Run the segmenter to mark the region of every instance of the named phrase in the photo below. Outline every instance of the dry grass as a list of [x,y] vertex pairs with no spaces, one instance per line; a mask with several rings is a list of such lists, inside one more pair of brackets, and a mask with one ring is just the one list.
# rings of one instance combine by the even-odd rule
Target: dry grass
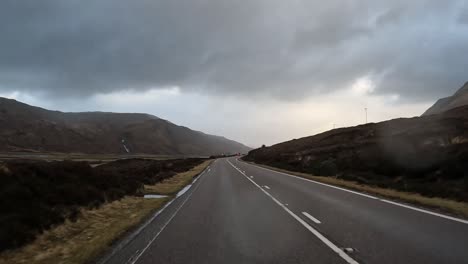
[[9,169],[8,168],[4,163],[0,162],[0,172],[7,173],[9,172]]
[[[0,264],[12,264],[27,263],[48,264],[52,263],[65,264],[81,264],[90,262],[103,252],[108,249],[112,242],[116,240],[129,230],[137,226],[152,213],[161,208],[171,198],[151,199],[146,199],[139,197],[127,196],[120,200],[105,204],[97,209],[89,210],[82,210],[77,222],[68,221],[39,235],[33,242],[19,249],[4,252],[0,254]],[[150,193],[172,194],[181,189],[209,165],[211,161],[207,161],[189,171],[178,174],[158,184],[145,187],[145,192]]]
[[404,192],[395,190],[365,185],[332,177],[316,176],[304,173],[290,171],[261,164],[252,163],[252,164],[277,171],[286,173],[332,185],[346,188],[362,192],[364,193],[377,195],[392,199],[406,202],[430,208],[457,216],[468,218],[468,203],[435,197],[428,197],[415,193]]
[[191,156],[177,155],[162,155],[140,154],[132,154],[128,155],[122,154],[95,154],[73,153],[42,152],[36,152],[0,152],[0,160],[22,159],[43,160],[53,161],[54,160],[71,160],[76,161],[101,162],[109,162],[121,159],[132,158],[138,158],[158,160],[176,159],[181,158],[187,158]]
[[39,264],[60,263],[85,263],[95,257],[110,244],[127,230],[137,225],[149,214],[163,205],[168,198],[160,199],[144,199],[140,197],[126,197],[121,200],[106,204],[99,208],[94,210],[83,210],[81,215],[77,221],[73,222],[68,221],[38,236],[36,240],[30,244],[20,249],[3,253],[0,256],[0,263],[35,263]]
[[164,180],[160,183],[151,186],[145,185],[145,194],[152,194],[171,195],[176,193],[192,181],[194,177],[203,171],[213,160],[208,160],[190,170],[176,175],[170,178]]

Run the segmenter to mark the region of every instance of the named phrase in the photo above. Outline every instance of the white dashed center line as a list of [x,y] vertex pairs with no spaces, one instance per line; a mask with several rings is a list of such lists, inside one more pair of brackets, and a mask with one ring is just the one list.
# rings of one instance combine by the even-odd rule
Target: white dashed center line
[[270,189],[271,188],[266,185],[264,185],[264,188],[270,190]]
[[[357,264],[359,263],[352,258],[342,249],[338,247],[334,244],[318,231],[289,209],[275,198],[263,188],[250,178],[241,171],[242,170],[236,169],[240,173],[248,180],[270,198],[296,220],[302,225],[319,239],[332,250],[336,253],[344,260],[349,264]],[[228,160],[227,161],[233,168],[237,168]]]
[[321,222],[317,219],[306,212],[302,212],[302,214],[312,221],[316,223],[317,224],[321,224]]

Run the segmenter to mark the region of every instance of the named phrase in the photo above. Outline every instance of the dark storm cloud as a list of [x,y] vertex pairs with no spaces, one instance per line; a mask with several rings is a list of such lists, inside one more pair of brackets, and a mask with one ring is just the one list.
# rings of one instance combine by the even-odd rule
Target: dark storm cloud
[[468,28],[466,21],[466,1],[354,1],[263,0],[247,1],[217,0],[101,0],[95,1],[71,0],[67,1],[55,0],[2,0],[0,6],[0,91],[15,90],[44,93],[56,96],[85,96],[127,89],[141,90],[174,85],[207,93],[250,95],[268,95],[292,100],[318,92],[325,92],[340,88],[363,76],[370,76],[377,81],[376,93],[397,93],[410,100],[421,100],[448,94],[467,80]]

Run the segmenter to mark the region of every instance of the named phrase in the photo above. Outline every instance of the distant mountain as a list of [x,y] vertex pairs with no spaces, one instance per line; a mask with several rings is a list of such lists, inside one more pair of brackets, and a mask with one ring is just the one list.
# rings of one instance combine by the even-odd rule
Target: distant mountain
[[0,98],[0,151],[60,152],[121,154],[132,153],[137,153],[171,155],[209,155],[227,153],[246,153],[250,148],[237,142],[222,137],[210,135],[181,126],[176,125],[170,122],[148,114],[127,113],[94,112],[68,113],[48,110],[32,106],[10,99]]
[[465,83],[463,87],[462,87],[452,96],[440,99],[431,107],[424,113],[423,112],[423,116],[441,113],[448,110],[458,107],[468,105],[468,82],[466,83]]

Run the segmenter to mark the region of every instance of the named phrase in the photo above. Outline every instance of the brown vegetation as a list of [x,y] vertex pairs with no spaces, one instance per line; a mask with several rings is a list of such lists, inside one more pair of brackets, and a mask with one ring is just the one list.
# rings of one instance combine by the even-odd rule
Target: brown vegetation
[[[164,205],[171,197],[155,199],[145,199],[140,196],[125,196],[124,198],[104,204],[98,208],[91,209],[81,208],[79,215],[75,221],[68,220],[42,233],[32,242],[18,249],[0,253],[0,264],[36,263],[40,264],[57,263],[78,264],[89,263],[108,249],[114,241],[142,223],[149,216]],[[141,193],[162,194],[175,194],[204,170],[212,162],[208,160],[188,170],[177,174],[153,185],[146,185]]]
[[160,161],[154,160],[130,159],[112,162],[94,168],[85,162],[64,161],[60,162],[30,161],[5,161],[0,172],[0,207],[2,211],[0,218],[0,250],[19,247],[32,240],[43,231],[63,222],[67,219],[73,221],[77,219],[81,208],[96,208],[106,202],[115,201],[127,195],[135,195],[142,194],[144,186],[154,184],[181,172],[186,171],[203,162],[203,159],[185,159]]
[[144,199],[141,197],[132,197],[128,196],[119,200],[105,204],[99,208],[91,209],[82,209],[79,216],[76,221],[67,220],[63,223],[55,227],[40,234],[35,240],[21,248],[14,250],[0,253],[0,264],[6,264],[33,263],[42,264],[57,263],[76,264],[87,263],[98,255],[127,230],[137,225],[149,214],[163,205],[167,198],[159,199]]

